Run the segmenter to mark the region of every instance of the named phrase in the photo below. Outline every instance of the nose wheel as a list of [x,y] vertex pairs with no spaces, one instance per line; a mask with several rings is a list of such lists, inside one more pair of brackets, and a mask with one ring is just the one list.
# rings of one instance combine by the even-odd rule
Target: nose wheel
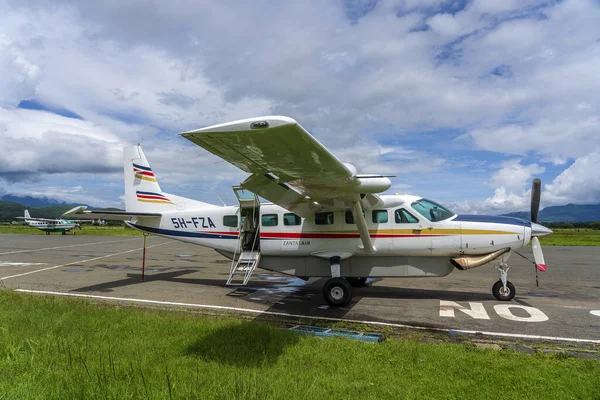
[[492,293],[497,300],[502,301],[509,301],[513,299],[516,293],[515,286],[511,282],[507,280],[507,273],[509,269],[506,263],[502,262],[500,265],[496,266],[500,274],[500,280],[495,283],[492,288]]
[[506,288],[500,280],[493,285],[492,292],[495,298],[500,301],[509,301],[513,299],[516,293],[514,285],[509,281],[506,282]]

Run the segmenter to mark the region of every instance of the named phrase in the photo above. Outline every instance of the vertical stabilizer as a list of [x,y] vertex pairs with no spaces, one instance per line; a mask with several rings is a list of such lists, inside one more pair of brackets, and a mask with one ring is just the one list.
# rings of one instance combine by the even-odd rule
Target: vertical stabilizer
[[162,212],[176,209],[175,204],[163,193],[157,180],[143,152],[141,146],[137,145],[124,148],[124,168],[125,190],[125,198],[126,210],[132,212],[136,211],[141,212]]
[[27,219],[31,218],[30,214],[28,210],[25,210],[24,213],[24,217]]
[[182,211],[188,209],[196,209],[216,206],[163,192],[148,162],[140,145],[137,145],[124,148],[124,165],[125,199],[126,211],[131,212],[155,212]]

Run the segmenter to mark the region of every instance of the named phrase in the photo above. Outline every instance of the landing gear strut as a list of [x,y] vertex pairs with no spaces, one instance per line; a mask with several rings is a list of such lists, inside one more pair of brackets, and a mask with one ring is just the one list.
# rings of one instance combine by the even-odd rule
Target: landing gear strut
[[323,286],[323,295],[328,304],[332,306],[339,307],[347,305],[352,300],[352,289],[348,281],[340,277],[340,265],[341,259],[338,255],[330,258],[330,265],[332,278],[328,279]]
[[506,263],[502,262],[500,265],[496,266],[500,273],[500,280],[493,285],[492,292],[495,298],[500,301],[509,301],[513,299],[516,293],[515,286],[511,282],[507,280],[507,273],[509,269]]

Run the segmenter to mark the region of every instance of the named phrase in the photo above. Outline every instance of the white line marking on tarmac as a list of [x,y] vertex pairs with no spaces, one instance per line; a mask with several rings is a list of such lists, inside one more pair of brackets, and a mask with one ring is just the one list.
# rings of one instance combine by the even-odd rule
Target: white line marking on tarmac
[[25,262],[6,262],[0,261],[0,267],[9,266],[23,266],[42,265],[46,265],[46,263]]
[[17,253],[32,252],[48,250],[67,248],[99,244],[113,243],[129,241],[133,240],[137,240],[139,238],[129,238],[131,239],[126,239],[115,241],[108,241],[89,243],[61,246],[51,247],[38,249],[22,250],[8,252],[0,253],[0,255],[15,254]]
[[442,332],[454,332],[468,334],[476,334],[497,337],[503,337],[557,341],[600,344],[600,340],[571,338],[548,336],[491,332],[471,330],[467,330],[436,328],[372,321],[365,321],[339,318],[303,315],[234,307],[187,303],[141,299],[112,297],[95,295],[87,295],[83,294],[21,289],[15,289],[16,292],[32,293],[85,298],[151,304],[168,305],[201,308],[259,314],[321,320],[340,322],[339,321],[379,326],[384,326],[422,330],[432,330]]
[[590,313],[591,314],[596,316],[600,316],[600,310],[591,310]]
[[[87,262],[119,255],[130,253],[135,251],[139,251],[143,249],[143,247],[138,248],[122,252],[92,258],[84,260],[79,260],[69,263],[63,264],[23,273],[5,277],[0,278],[0,281],[23,276],[36,273],[54,269],[67,266],[74,264],[79,264]],[[149,246],[146,246],[147,249],[159,246],[169,243],[170,242],[165,242]]]

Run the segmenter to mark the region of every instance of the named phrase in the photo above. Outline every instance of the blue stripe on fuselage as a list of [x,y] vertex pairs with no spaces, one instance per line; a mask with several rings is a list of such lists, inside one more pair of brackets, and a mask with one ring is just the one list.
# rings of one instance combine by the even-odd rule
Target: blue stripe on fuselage
[[131,223],[127,223],[132,227],[138,229],[142,231],[148,232],[156,234],[173,236],[184,237],[196,238],[219,239],[238,239],[238,236],[231,235],[211,234],[196,232],[163,229],[143,226]]
[[513,217],[499,216],[473,215],[469,215],[465,214],[463,215],[459,215],[451,221],[466,222],[476,222],[493,223],[515,225],[520,226],[531,227],[531,222],[518,218]]

